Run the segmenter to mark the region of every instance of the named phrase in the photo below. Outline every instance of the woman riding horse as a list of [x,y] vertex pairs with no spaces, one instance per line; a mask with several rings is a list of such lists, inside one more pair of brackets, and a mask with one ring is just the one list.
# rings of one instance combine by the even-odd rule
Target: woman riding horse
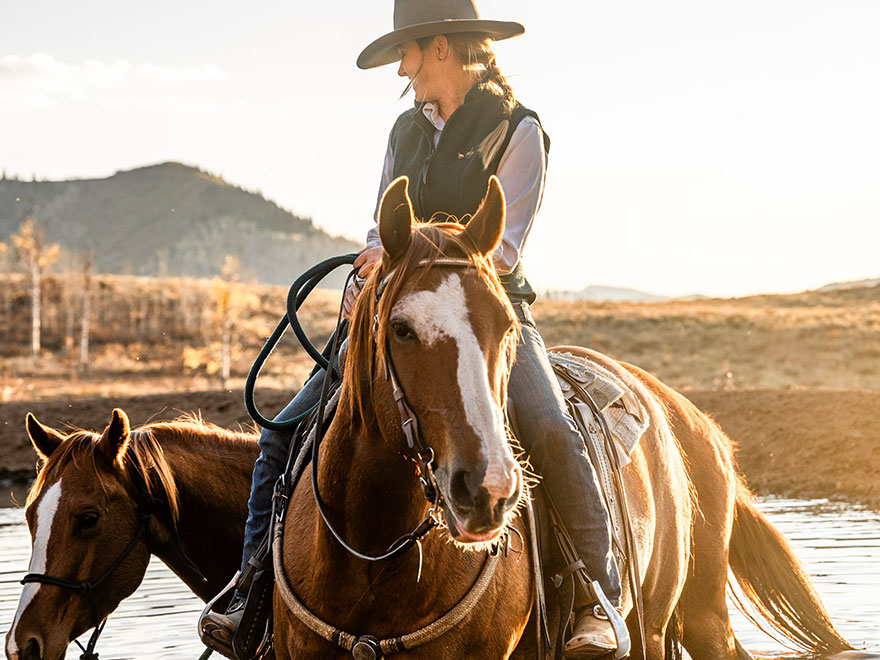
[[[515,408],[530,412],[517,418],[521,442],[569,532],[588,574],[599,583],[609,601],[619,608],[621,592],[620,579],[611,547],[609,520],[600,495],[597,477],[547,358],[546,349],[529,310],[537,295],[523,274],[522,250],[542,200],[549,142],[536,113],[520,104],[497,66],[492,41],[517,36],[525,30],[520,23],[480,19],[472,0],[395,0],[394,29],[365,48],[356,62],[362,70],[398,62],[398,75],[410,79],[404,93],[414,90],[416,106],[400,115],[391,130],[381,178],[379,200],[393,179],[406,174],[417,218],[441,221],[458,218],[464,221],[477,210],[492,174],[500,180],[506,201],[506,222],[501,244],[493,254],[496,268],[522,327],[509,380],[508,395]],[[243,566],[257,549],[269,526],[272,486],[283,466],[292,434],[265,430],[260,439],[261,454],[254,468],[243,556]],[[616,641],[610,624],[589,594],[578,594],[573,634],[564,651],[571,660],[604,656],[616,650]],[[241,598],[235,598],[226,614],[210,613],[208,624],[212,635],[228,643],[234,634],[243,610]],[[354,265],[363,279],[376,267],[384,254],[376,226],[369,230],[366,243]],[[313,378],[277,419],[289,419],[311,406],[320,378]],[[359,278],[346,292],[345,308],[349,311],[363,281]],[[473,542],[465,529],[451,531]],[[512,493],[489,494],[504,499]]]

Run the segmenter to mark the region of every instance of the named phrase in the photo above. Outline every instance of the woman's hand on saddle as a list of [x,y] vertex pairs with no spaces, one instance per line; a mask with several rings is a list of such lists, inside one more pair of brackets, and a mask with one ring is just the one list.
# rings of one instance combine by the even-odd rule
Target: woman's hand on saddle
[[344,293],[343,304],[343,316],[348,320],[355,301],[361,290],[364,282],[367,276],[381,261],[383,250],[382,246],[367,247],[361,251],[352,266],[359,271],[354,279]]

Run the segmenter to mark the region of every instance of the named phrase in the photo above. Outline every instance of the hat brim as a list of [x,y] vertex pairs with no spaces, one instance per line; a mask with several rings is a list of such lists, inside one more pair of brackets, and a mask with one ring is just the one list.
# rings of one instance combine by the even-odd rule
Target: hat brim
[[375,40],[364,49],[357,59],[357,66],[362,69],[368,69],[389,64],[398,60],[397,46],[405,42],[431,36],[468,32],[483,33],[497,41],[520,35],[525,31],[524,26],[516,22],[475,19],[449,19],[418,24],[395,30]]

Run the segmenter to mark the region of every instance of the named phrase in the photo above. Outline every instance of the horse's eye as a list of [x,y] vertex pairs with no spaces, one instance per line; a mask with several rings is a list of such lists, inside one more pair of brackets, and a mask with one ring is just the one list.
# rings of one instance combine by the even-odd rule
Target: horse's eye
[[412,340],[416,339],[416,335],[405,321],[399,320],[395,320],[391,322],[392,332],[397,339],[404,340]]
[[79,516],[77,520],[77,525],[80,530],[86,530],[94,528],[97,524],[99,520],[99,514],[94,512],[88,512]]

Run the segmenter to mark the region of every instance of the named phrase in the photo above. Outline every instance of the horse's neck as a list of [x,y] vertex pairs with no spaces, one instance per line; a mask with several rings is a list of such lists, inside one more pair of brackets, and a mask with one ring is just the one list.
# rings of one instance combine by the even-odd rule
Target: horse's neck
[[[167,517],[163,517],[161,533],[153,550],[196,594],[205,599],[216,594],[239,568],[252,467],[259,452],[255,438],[242,435],[241,441],[220,440],[207,429],[185,436],[173,432],[158,438],[172,471],[178,492],[180,516],[176,531],[179,541],[174,538],[174,531]],[[203,583],[201,576],[189,566],[191,560],[208,581]]]
[[[319,492],[330,522],[347,544],[365,554],[380,555],[386,552],[391,543],[417,526],[426,514],[427,504],[420,491],[414,463],[397,451],[391,442],[382,437],[375,426],[353,421],[345,405],[340,405],[336,416],[320,444],[318,475]],[[303,529],[310,530],[311,542],[297,544],[295,564],[304,561],[311,565],[316,557],[322,557],[321,566],[336,570],[350,561],[351,557],[333,538],[326,525],[321,521],[314,502],[309,465],[300,481],[288,512],[288,538],[302,538]]]
[[[437,608],[445,612],[466,592],[481,564],[482,556],[476,553],[462,553],[437,530],[424,537],[421,544],[393,560],[372,563],[355,558],[334,539],[316,512],[309,474],[305,474],[301,480],[291,501],[285,525],[284,554],[285,571],[303,602],[326,620],[349,630],[378,625],[398,629],[401,621],[381,623],[383,617],[399,618],[401,611],[414,620],[429,619]],[[401,536],[410,532],[424,519],[428,507],[419,485],[414,463],[397,452],[373,429],[353,427],[344,419],[336,418],[321,445],[319,460],[319,490],[331,522],[347,544],[363,554],[381,555]],[[380,603],[395,603],[386,613]]]

